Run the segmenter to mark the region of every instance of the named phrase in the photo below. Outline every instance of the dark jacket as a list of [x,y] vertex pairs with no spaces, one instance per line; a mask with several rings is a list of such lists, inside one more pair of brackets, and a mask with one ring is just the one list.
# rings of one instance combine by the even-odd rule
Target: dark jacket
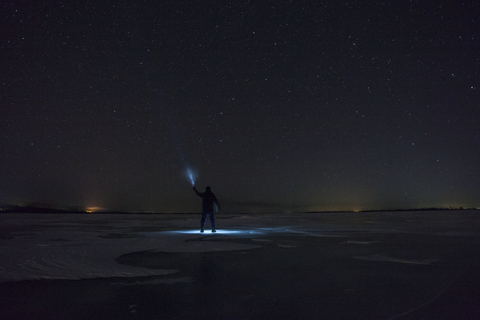
[[220,207],[219,203],[217,200],[215,195],[211,191],[209,192],[202,193],[195,189],[196,194],[202,198],[202,211],[205,212],[214,212],[214,204],[215,202],[220,209]]

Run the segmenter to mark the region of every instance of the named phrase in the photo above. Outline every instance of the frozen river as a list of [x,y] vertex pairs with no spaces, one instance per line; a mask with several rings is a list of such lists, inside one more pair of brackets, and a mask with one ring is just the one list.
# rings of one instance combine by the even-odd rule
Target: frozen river
[[118,319],[136,316],[143,319],[176,318],[282,319],[303,318],[356,319],[422,319],[480,318],[480,275],[480,212],[476,210],[405,212],[269,214],[217,214],[218,233],[198,233],[200,215],[191,214],[147,215],[123,214],[0,214],[0,294],[5,297],[0,304],[2,318],[114,318]]

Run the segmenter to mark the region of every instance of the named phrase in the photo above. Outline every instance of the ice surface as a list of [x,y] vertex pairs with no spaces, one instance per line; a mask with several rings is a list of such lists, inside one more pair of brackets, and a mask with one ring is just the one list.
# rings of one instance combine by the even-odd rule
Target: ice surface
[[[227,230],[219,229],[215,235],[209,232],[203,234],[197,229],[181,229],[173,231],[138,232],[131,229],[153,227],[148,222],[151,217],[144,215],[24,215],[1,215],[4,224],[14,230],[7,239],[0,239],[0,282],[45,279],[66,279],[75,280],[93,278],[120,277],[136,277],[175,274],[178,270],[151,269],[129,266],[117,263],[115,259],[123,254],[140,251],[167,252],[201,252],[247,250],[261,247],[254,244],[243,244],[214,241],[187,241],[210,235],[214,237],[231,234],[242,234],[251,235],[261,233],[253,230]],[[167,219],[158,229],[168,227],[172,222]],[[174,224],[183,225],[185,220],[179,220]],[[188,219],[189,225],[194,224]],[[197,225],[198,219],[193,219]]]
[[156,244],[148,238],[112,239],[102,238],[93,233],[82,233],[78,232],[71,234],[53,231],[46,234],[30,234],[0,241],[0,282],[42,279],[68,279],[72,280],[107,277],[132,277],[174,274],[179,270],[169,270],[138,268],[119,264],[114,261],[121,254],[137,251],[149,250],[156,248]]
[[[461,225],[455,226],[456,221],[449,216],[444,218],[440,212],[433,221],[420,214],[410,214],[407,220],[394,213],[372,214],[357,223],[358,215],[345,213],[340,216],[332,214],[222,215],[216,222],[223,227],[214,235],[209,230],[201,234],[198,229],[199,215],[115,215],[111,214],[75,215],[4,214],[0,216],[3,232],[0,241],[0,282],[41,279],[80,279],[110,277],[134,277],[175,274],[180,270],[174,269],[152,269],[129,266],[117,263],[115,259],[124,254],[144,251],[177,253],[200,252],[242,251],[260,248],[271,241],[270,236],[285,235],[315,238],[343,238],[342,244],[375,246],[382,242],[378,239],[353,239],[356,233],[410,233],[449,236],[478,237],[478,220],[472,218],[470,226],[465,225],[465,218]],[[352,255],[353,259],[393,262],[408,264],[431,264],[439,260],[435,257],[416,258],[391,256],[380,252],[366,255]],[[278,243],[278,247],[292,249],[301,248],[301,243]],[[235,242],[230,240],[247,237],[251,242]],[[348,219],[348,223],[342,223],[342,219]]]
[[[3,297],[2,318],[18,319],[41,318],[128,319],[134,313],[143,319],[171,318],[278,319],[308,318],[317,319],[392,319],[407,315],[412,318],[433,319],[440,313],[446,318],[479,319],[478,297],[480,236],[479,211],[453,211],[443,212],[308,213],[300,214],[218,214],[217,220],[218,233],[199,233],[200,215],[131,215],[97,214],[88,215],[0,214],[0,293]],[[43,279],[64,279],[77,280],[94,279],[89,281],[20,281]]]
[[384,254],[373,254],[375,255],[361,256],[354,256],[355,259],[371,261],[376,261],[391,262],[408,264],[429,265],[437,261],[439,261],[439,259],[408,259],[392,257],[388,256]]
[[344,243],[349,244],[357,244],[366,245],[378,243],[381,241],[361,241],[351,240],[347,240],[349,241],[345,241]]
[[[233,230],[229,232],[226,230],[221,230],[217,233],[201,233],[197,230],[182,230],[180,231],[148,232],[138,233],[148,238],[160,238],[163,240],[157,243],[156,247],[151,251],[164,252],[201,252],[224,251],[246,250],[259,248],[262,246],[251,244],[242,244],[230,242],[212,241],[208,241],[208,239],[216,239],[212,238],[222,234],[251,234],[246,231]],[[205,239],[202,241],[191,241],[196,239]],[[211,238],[205,238],[205,236],[209,237]]]

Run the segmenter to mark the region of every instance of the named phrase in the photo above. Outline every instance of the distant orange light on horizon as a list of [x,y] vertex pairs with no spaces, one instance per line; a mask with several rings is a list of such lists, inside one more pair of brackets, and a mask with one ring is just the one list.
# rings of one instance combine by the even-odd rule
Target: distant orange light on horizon
[[93,207],[86,207],[84,210],[88,213],[92,213],[96,212],[103,211],[106,209],[101,207],[91,206]]

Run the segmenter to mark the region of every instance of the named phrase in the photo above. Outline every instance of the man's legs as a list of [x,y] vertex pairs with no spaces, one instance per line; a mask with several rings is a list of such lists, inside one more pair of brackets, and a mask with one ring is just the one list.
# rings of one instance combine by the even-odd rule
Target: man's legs
[[212,229],[212,232],[216,232],[215,226],[214,213],[215,212],[202,212],[201,225],[201,232],[204,232],[204,230],[206,222],[207,214],[208,216],[210,221],[210,225]]
[[204,230],[206,219],[207,214],[206,212],[202,212],[201,225],[201,232],[204,232]]
[[215,226],[214,213],[215,212],[210,212],[209,216],[210,220],[210,225],[212,229],[212,232],[216,232]]

